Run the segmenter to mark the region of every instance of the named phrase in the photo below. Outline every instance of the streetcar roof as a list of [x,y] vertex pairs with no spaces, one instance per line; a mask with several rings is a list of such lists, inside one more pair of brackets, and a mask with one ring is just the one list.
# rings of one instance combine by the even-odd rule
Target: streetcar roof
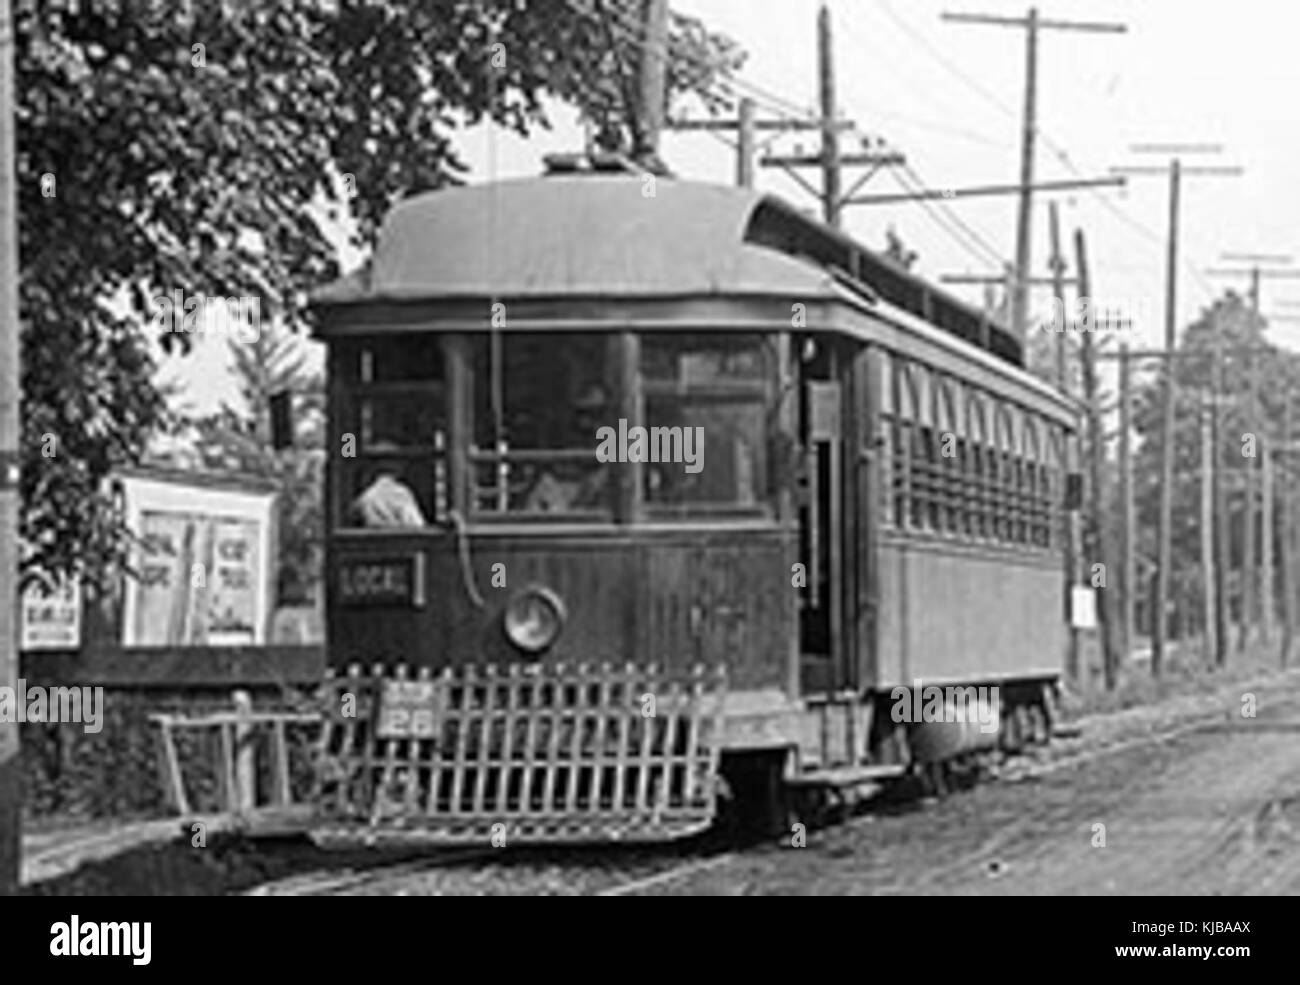
[[738,189],[657,177],[652,198],[639,179],[625,174],[567,174],[466,186],[413,196],[395,205],[382,226],[373,260],[365,268],[314,295],[319,304],[459,298],[528,298],[570,296],[649,296],[750,293],[775,294],[824,292],[826,274],[793,258],[743,241],[748,219],[762,196]]
[[374,255],[363,268],[313,293],[312,303],[322,309],[391,303],[485,299],[717,297],[779,297],[806,302],[840,299],[846,277],[859,287],[973,342],[986,330],[992,351],[1013,362],[1020,362],[1020,347],[999,323],[775,197],[740,188],[669,178],[605,172],[572,172],[459,187],[412,196],[395,205],[381,227]]

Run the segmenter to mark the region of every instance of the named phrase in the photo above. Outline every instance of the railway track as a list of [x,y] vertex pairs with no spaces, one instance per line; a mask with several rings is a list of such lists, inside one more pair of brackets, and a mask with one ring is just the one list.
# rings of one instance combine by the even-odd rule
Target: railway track
[[[557,892],[604,896],[626,896],[655,890],[734,861],[755,851],[779,850],[769,838],[742,843],[713,831],[697,839],[657,846],[609,846],[582,848],[528,848],[507,853],[495,848],[456,850],[372,865],[354,860],[336,868],[325,868],[254,887],[245,895],[345,895],[379,893],[402,895],[408,892],[546,893]],[[986,774],[993,782],[1012,783],[1026,782],[1142,747],[1167,745],[1187,735],[1208,730],[1248,728],[1298,728],[1294,721],[1235,723],[1221,700],[1206,698],[1205,707],[1137,735],[1125,735],[1099,743],[1076,730],[1049,745],[1033,747],[1020,754],[1005,756]],[[1265,686],[1262,681],[1236,685],[1234,691]],[[977,854],[984,855],[997,848],[986,843]],[[871,800],[855,814],[872,812]],[[1288,694],[1287,703],[1296,704],[1300,695]],[[970,861],[964,857],[953,862],[956,867]]]

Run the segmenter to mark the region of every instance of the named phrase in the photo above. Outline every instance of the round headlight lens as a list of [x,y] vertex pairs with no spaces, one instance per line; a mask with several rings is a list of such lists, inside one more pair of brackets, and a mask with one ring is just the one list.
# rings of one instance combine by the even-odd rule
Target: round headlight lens
[[516,593],[508,602],[503,615],[503,626],[507,639],[517,648],[525,653],[536,654],[550,647],[558,637],[563,627],[566,616],[564,604],[556,593],[544,587],[530,586]]

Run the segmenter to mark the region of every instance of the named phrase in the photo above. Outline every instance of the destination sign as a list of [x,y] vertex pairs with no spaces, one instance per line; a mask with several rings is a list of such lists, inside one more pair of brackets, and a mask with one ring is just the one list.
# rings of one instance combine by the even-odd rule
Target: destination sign
[[336,567],[335,600],[338,604],[352,606],[406,606],[421,608],[425,605],[424,560],[423,552],[396,557],[343,557]]

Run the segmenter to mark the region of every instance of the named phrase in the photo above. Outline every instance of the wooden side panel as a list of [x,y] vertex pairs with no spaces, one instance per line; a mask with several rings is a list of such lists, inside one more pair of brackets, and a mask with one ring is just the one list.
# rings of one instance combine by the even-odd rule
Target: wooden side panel
[[329,662],[335,666],[400,660],[418,666],[443,667],[485,662],[512,663],[520,659],[501,631],[502,611],[513,592],[535,582],[556,591],[567,607],[567,623],[558,643],[544,658],[549,663],[635,662],[682,669],[698,664],[727,664],[731,687],[787,686],[795,617],[795,590],[789,586],[795,535],[774,527],[723,532],[683,528],[652,532],[534,533],[470,534],[469,547],[473,577],[467,585],[455,536],[438,534],[335,543],[335,558],[362,554],[380,557],[421,550],[426,556],[427,600],[424,608],[329,606]]
[[1065,631],[1061,618],[1063,590],[1055,554],[1026,558],[923,542],[893,543],[882,548],[881,671],[877,687],[907,684],[919,677],[927,681],[994,679],[1059,674]]

